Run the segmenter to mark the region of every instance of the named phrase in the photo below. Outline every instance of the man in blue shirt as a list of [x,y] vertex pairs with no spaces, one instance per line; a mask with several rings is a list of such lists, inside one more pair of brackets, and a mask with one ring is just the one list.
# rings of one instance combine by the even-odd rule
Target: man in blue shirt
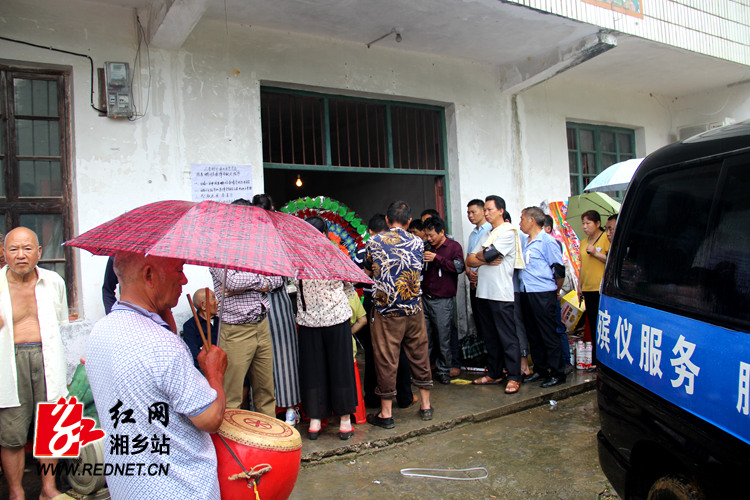
[[195,368],[189,349],[179,337],[171,310],[178,303],[183,285],[187,283],[182,260],[119,252],[115,255],[114,266],[121,288],[120,301],[115,304],[109,314],[96,323],[87,342],[86,369],[107,443],[104,450],[104,462],[115,467],[129,467],[144,471],[133,475],[108,475],[107,482],[112,499],[152,499],[185,498],[220,499],[216,452],[209,434],[217,431],[223,421],[225,406],[223,379],[227,364],[225,351],[216,346],[202,350],[197,359],[203,373]]
[[520,229],[526,235],[522,240],[523,256],[525,268],[521,273],[521,299],[524,321],[530,346],[531,355],[534,362],[534,374],[526,381],[543,380],[542,387],[549,387],[563,383],[566,379],[560,341],[556,331],[555,321],[557,293],[564,279],[564,267],[562,261],[562,253],[557,241],[543,230],[544,222],[544,213],[539,207],[528,207],[521,212]]
[[[475,248],[485,240],[492,228],[491,224],[484,218],[484,202],[480,199],[473,199],[467,203],[467,218],[474,226],[468,238],[466,250],[468,255],[480,250]],[[466,267],[465,271],[470,286],[469,293],[471,308],[473,312],[473,318],[478,338],[483,339],[481,325],[478,319],[477,306],[476,302],[477,272],[478,268],[470,268]],[[453,369],[450,374],[452,376],[457,376],[460,370],[456,374]]]

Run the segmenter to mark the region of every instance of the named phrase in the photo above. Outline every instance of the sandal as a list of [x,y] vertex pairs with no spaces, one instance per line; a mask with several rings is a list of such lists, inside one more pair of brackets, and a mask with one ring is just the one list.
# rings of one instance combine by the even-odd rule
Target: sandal
[[518,381],[513,380],[509,380],[506,385],[505,392],[507,394],[512,394],[517,393],[520,387],[520,385]]
[[493,379],[487,376],[483,376],[482,378],[476,379],[472,382],[472,384],[477,385],[485,385],[498,384],[500,383],[502,379]]

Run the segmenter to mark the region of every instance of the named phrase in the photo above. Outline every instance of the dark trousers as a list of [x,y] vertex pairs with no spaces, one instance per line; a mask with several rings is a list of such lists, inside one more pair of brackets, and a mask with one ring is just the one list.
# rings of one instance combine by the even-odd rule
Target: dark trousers
[[503,364],[507,370],[509,380],[519,380],[521,369],[519,342],[516,332],[514,318],[514,303],[477,298],[477,308],[482,329],[483,336],[488,355],[488,376],[494,379],[502,378],[503,374]]
[[563,361],[563,366],[571,365],[571,360],[570,345],[565,326],[562,322],[560,300],[556,298],[556,310],[555,314],[556,322],[556,330],[560,338]]
[[470,287],[470,302],[473,313],[473,318],[478,337],[482,339],[484,338],[482,333],[482,329],[481,324],[479,320],[479,314],[477,310],[477,304],[476,289]]
[[431,360],[435,358],[438,374],[448,374],[453,365],[452,341],[454,308],[454,297],[438,297],[430,298],[423,294],[422,301],[426,323],[430,356]]
[[[364,351],[365,365],[364,364],[363,397],[366,407],[380,407],[381,403],[380,397],[375,394],[375,389],[377,385],[377,379],[370,327],[372,323],[371,308],[372,310],[372,300],[371,295],[365,294],[364,306],[367,312],[368,322],[356,335],[363,347]],[[413,402],[413,393],[412,389],[410,368],[408,359],[402,345],[399,359],[399,363],[397,371],[396,386],[397,393],[396,398],[397,405],[401,408],[405,408]]]
[[592,348],[592,365],[597,365],[596,350],[598,337],[597,333],[598,319],[598,314],[600,295],[598,291],[592,292],[582,292],[586,308],[586,317],[589,322],[589,326],[591,334]]
[[452,357],[452,368],[460,368],[461,366],[460,348],[459,346],[458,331],[455,319],[456,303],[456,299],[457,298],[453,297],[453,306],[454,316],[451,320],[451,324],[450,345]]
[[521,303],[520,292],[514,292],[514,317],[516,333],[519,340],[519,345],[521,356],[525,358],[528,354],[529,344],[527,336]]
[[323,419],[333,415],[339,416],[354,413],[356,409],[357,399],[355,376],[352,352],[351,324],[348,320],[337,325],[316,328],[299,325],[300,376],[302,400],[305,412],[309,418]]
[[521,300],[525,324],[530,346],[531,355],[534,363],[534,371],[543,376],[565,377],[560,338],[556,330],[555,318],[557,297],[555,291],[530,293],[526,292],[521,293]]

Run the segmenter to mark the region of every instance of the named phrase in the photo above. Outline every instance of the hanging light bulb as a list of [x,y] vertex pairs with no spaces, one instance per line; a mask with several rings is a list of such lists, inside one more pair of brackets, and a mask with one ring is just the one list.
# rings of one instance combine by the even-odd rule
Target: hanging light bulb
[[301,179],[301,177],[298,173],[297,180],[296,179],[295,184],[298,188],[303,186],[302,185],[303,183]]

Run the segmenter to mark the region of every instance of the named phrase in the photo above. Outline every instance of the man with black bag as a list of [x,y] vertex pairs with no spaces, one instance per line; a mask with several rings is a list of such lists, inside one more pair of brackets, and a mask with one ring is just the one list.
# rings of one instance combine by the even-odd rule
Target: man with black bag
[[528,207],[521,212],[520,229],[525,235],[522,239],[523,257],[526,268],[521,271],[521,298],[522,310],[534,366],[534,374],[525,381],[542,380],[541,387],[549,387],[566,382],[561,346],[555,323],[557,292],[562,284],[565,276],[561,249],[556,240],[544,231],[544,212],[538,207]]

